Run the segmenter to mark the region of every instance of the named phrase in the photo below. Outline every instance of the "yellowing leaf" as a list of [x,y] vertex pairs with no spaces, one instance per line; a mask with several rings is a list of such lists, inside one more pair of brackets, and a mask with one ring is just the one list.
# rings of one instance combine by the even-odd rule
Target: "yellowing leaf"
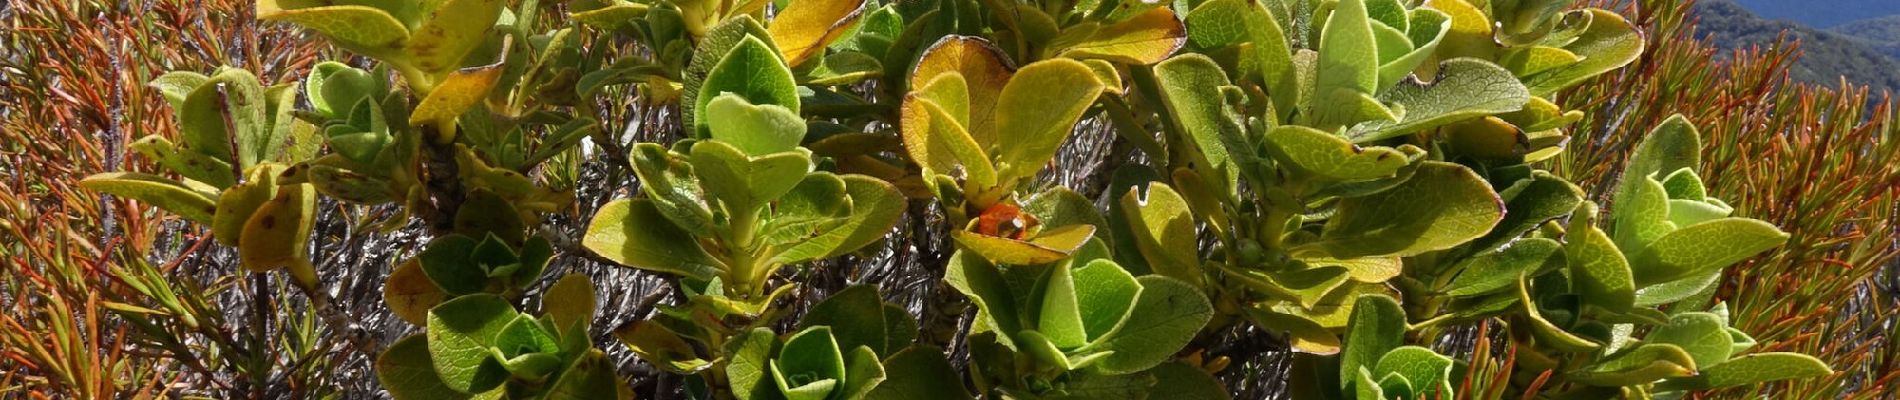
[[132,199],[141,201],[171,212],[189,220],[200,223],[212,222],[216,207],[213,196],[204,193],[178,182],[154,175],[130,172],[98,173],[79,182],[82,187]]
[[912,159],[920,165],[927,174],[959,175],[981,189],[996,185],[997,179],[990,158],[981,147],[953,117],[935,102],[914,95],[906,98],[902,111],[903,119],[902,133],[905,147]]
[[1311,251],[1336,258],[1349,258],[1371,256],[1409,256],[1453,247],[1484,235],[1502,219],[1504,210],[1501,201],[1486,182],[1465,166],[1427,160],[1419,166],[1413,177],[1397,187],[1373,195],[1346,199],[1341,202],[1336,215],[1327,222],[1320,241],[1299,246],[1291,250],[1298,256]]
[[242,266],[251,271],[265,271],[288,266],[305,257],[306,244],[314,224],[315,190],[309,183],[281,186],[276,197],[260,206],[257,211],[246,223],[240,239],[239,255]]
[[276,196],[278,185],[275,177],[286,169],[280,165],[268,164],[263,167],[253,169],[249,181],[226,190],[217,199],[217,208],[212,221],[214,236],[222,243],[228,246],[239,246],[242,233],[247,222],[262,205]]
[[287,10],[281,8],[279,0],[262,0],[258,2],[257,16],[259,20],[291,22],[317,32],[355,50],[375,54],[401,48],[411,35],[405,25],[383,10],[368,6],[346,5],[312,7]]
[[925,87],[942,75],[959,74],[967,86],[969,120],[965,127],[980,148],[989,148],[997,139],[995,120],[997,101],[1005,86],[1015,71],[1008,63],[1001,51],[985,41],[976,37],[951,35],[940,40],[925,51],[910,75],[909,89],[915,91]]
[[570,17],[585,24],[608,29],[616,28],[625,23],[639,21],[640,17],[644,16],[649,8],[649,4],[625,2],[610,5],[606,7],[581,12],[569,13]]
[[[442,83],[431,90],[428,96],[418,105],[409,117],[409,124],[416,126],[427,124],[445,125],[451,123],[463,113],[486,97],[504,71],[501,63],[487,66],[462,70],[452,73]],[[438,138],[445,142],[453,138]]]
[[418,326],[426,325],[429,309],[447,299],[447,295],[428,278],[421,268],[418,258],[412,258],[397,265],[387,278],[382,292],[384,301],[393,313],[404,320]]
[[865,0],[794,0],[773,19],[768,29],[775,42],[779,44],[787,65],[798,66],[804,61],[824,51],[826,46],[847,31],[864,11]]
[[463,59],[473,50],[487,40],[487,34],[503,11],[504,2],[500,0],[442,0],[425,22],[417,28],[404,49],[410,64],[424,72],[436,75],[462,66]]
[[[1054,156],[1059,147],[1071,134],[1076,124],[1103,90],[1104,86],[1086,65],[1075,60],[1051,59],[1026,66],[1009,80],[996,101],[996,127],[998,134],[1009,134],[1009,144],[995,143],[990,145],[995,151],[998,168],[998,182],[1006,185],[1018,179],[1034,176]],[[973,120],[981,112],[972,102]],[[978,95],[972,90],[972,98]]]
[[1063,51],[1061,56],[1075,58],[1099,58],[1121,63],[1145,65],[1159,62],[1178,50],[1187,41],[1187,32],[1184,25],[1168,7],[1156,8],[1096,31],[1086,39]]
[[978,255],[994,263],[1012,265],[1028,265],[1043,264],[1061,260],[1082,247],[1094,233],[1095,227],[1091,225],[1073,225],[1047,231],[1032,239],[1026,241],[985,235],[968,231],[960,230],[953,232],[953,237],[962,248]]

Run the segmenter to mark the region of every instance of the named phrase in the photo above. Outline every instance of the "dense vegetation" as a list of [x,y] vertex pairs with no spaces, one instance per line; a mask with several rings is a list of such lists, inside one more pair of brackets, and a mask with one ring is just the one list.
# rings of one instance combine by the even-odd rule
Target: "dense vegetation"
[[[1891,298],[1874,273],[1895,258],[1896,117],[1855,91],[1841,96],[1785,84],[1786,50],[1736,54],[1717,69],[1676,1],[1579,5],[1566,1],[1211,1],[1180,4],[804,1],[730,8],[698,2],[374,2],[343,6],[270,1],[197,7],[29,4],[6,12],[20,55],[4,68],[7,197],[0,254],[8,255],[0,393],[85,397],[128,391],[253,398],[388,394],[400,398],[1073,398],[1338,398],[1671,397],[1683,395],[1880,396],[1893,375]],[[236,22],[205,31],[186,28],[210,14]]]

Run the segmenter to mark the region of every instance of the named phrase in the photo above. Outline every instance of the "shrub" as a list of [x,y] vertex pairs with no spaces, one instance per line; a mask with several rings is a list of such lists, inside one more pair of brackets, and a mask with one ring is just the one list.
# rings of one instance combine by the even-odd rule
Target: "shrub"
[[[258,18],[301,26],[339,48],[376,60],[372,69],[320,63],[300,85],[265,86],[243,69],[170,73],[151,82],[178,113],[179,141],[155,135],[132,146],[165,174],[107,173],[85,179],[85,187],[143,201],[210,228],[254,275],[283,270],[321,312],[330,303],[306,248],[322,197],[402,210],[379,225],[392,230],[419,218],[434,239],[385,278],[385,302],[396,315],[426,330],[384,348],[376,363],[378,380],[396,397],[630,398],[634,393],[593,340],[597,284],[576,274],[534,291],[556,253],[578,253],[664,276],[681,290],[681,300],[612,331],[641,362],[684,377],[690,397],[744,399],[1226,397],[1216,373],[1227,361],[1203,355],[1223,331],[1248,327],[1281,335],[1299,355],[1292,388],[1298,398],[1452,398],[1480,377],[1433,346],[1455,326],[1500,321],[1517,359],[1489,389],[1589,397],[1646,397],[1832,374],[1820,360],[1796,353],[1761,352],[1712,296],[1725,268],[1781,245],[1789,236],[1766,222],[1737,217],[1702,184],[1700,134],[1685,118],[1665,120],[1637,146],[1605,213],[1575,185],[1539,166],[1565,150],[1566,128],[1586,115],[1551,100],[1561,91],[1631,63],[1644,51],[1641,35],[1620,15],[1559,0],[1401,2],[1397,0],[1003,3],[945,0],[883,4],[861,0],[721,3],[686,1],[370,1],[345,5],[259,0]],[[935,206],[956,245],[941,278],[976,309],[952,352],[920,340],[916,321],[868,285],[840,290],[801,313],[800,266],[849,255],[882,242],[912,201]],[[589,109],[602,88],[630,84],[644,102],[677,105],[682,140],[633,144],[620,161],[642,185],[592,215],[579,246],[557,247],[540,222],[570,209],[574,194],[549,183],[549,160],[597,155],[582,140],[621,150]],[[1149,160],[1118,169],[1103,202],[1037,180],[1084,120],[1105,122]],[[607,35],[631,35],[646,51],[607,62],[585,50]],[[532,31],[543,18],[564,21],[558,31]]]

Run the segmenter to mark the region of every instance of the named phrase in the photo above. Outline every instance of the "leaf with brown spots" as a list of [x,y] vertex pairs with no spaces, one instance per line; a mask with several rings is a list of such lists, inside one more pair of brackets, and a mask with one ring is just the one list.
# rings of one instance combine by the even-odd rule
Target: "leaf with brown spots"
[[280,186],[277,196],[261,206],[245,225],[240,238],[239,256],[241,264],[249,271],[267,271],[287,266],[295,260],[305,257],[305,247],[314,223],[315,189],[310,183]]

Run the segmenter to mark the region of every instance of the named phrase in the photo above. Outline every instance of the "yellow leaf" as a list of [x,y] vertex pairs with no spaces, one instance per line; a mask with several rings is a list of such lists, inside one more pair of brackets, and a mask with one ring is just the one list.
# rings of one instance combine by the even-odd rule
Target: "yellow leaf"
[[413,257],[399,265],[387,278],[383,290],[384,300],[392,311],[402,319],[418,326],[426,325],[428,310],[446,299],[446,294],[430,280],[421,268],[418,259]]
[[[453,73],[438,86],[434,88],[416,108],[409,118],[409,124],[416,126],[427,124],[447,125],[464,112],[482,100],[494,86],[505,69],[498,63],[492,65],[461,70]],[[453,138],[440,138],[445,142]]]
[[244,226],[240,240],[239,255],[241,264],[249,271],[266,271],[289,266],[294,262],[305,257],[305,246],[314,224],[315,190],[311,184],[281,185],[276,197],[263,204]]
[[768,30],[776,44],[780,44],[780,50],[788,66],[795,67],[813,56],[823,52],[827,44],[841,36],[863,14],[865,0],[795,0],[772,20]]
[[249,174],[249,181],[232,187],[223,192],[218,198],[216,211],[212,220],[214,236],[219,242],[229,246],[238,246],[245,224],[263,204],[276,196],[278,185],[276,177],[286,169],[283,165],[274,163],[255,166]]
[[1162,61],[1185,44],[1187,37],[1186,28],[1170,9],[1162,7],[1153,9],[1124,21],[1098,30],[1087,39],[1062,52],[1063,57],[1078,58],[1098,58],[1122,63],[1146,65]]
[[460,67],[464,58],[473,50],[485,42],[487,34],[503,11],[504,3],[500,0],[443,0],[434,10],[429,19],[416,29],[412,38],[404,49],[412,66],[433,75]]

